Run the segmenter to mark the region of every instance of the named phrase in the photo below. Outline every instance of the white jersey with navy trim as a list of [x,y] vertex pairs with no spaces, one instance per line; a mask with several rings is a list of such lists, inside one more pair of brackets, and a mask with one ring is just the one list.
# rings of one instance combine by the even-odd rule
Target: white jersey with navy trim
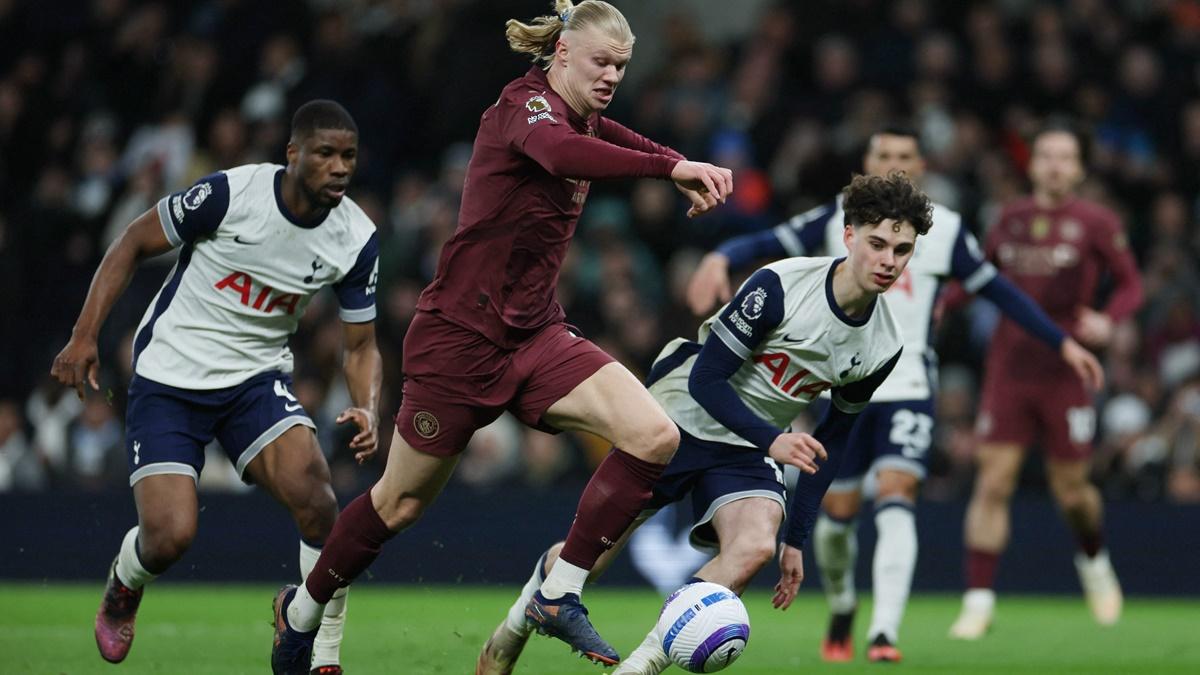
[[164,197],[156,207],[166,238],[174,245],[182,247],[178,261],[145,313],[134,339],[134,364],[137,375],[169,386],[197,390],[216,389],[237,385],[259,373],[275,369],[290,374],[293,360],[287,341],[313,295],[325,286],[333,286],[339,301],[341,320],[354,323],[375,320],[374,296],[378,273],[378,238],[374,224],[350,198],[346,197],[318,224],[302,223],[286,209],[279,191],[284,168],[274,163],[242,166],[206,176],[187,189]]
[[[876,391],[873,397],[874,401],[896,401],[922,399],[932,396],[932,381],[936,376],[936,355],[930,343],[930,330],[934,306],[943,280],[948,277],[957,278],[968,292],[975,293],[997,275],[997,269],[986,260],[976,239],[964,224],[961,214],[934,202],[932,227],[927,234],[918,237],[914,254],[902,275],[885,295],[902,328],[905,350],[893,372]],[[845,250],[843,236],[845,216],[840,195],[832,202],[798,215],[774,228],[773,232],[788,254],[793,256],[841,254]]]
[[[839,389],[865,379],[885,367],[902,348],[901,330],[885,297],[880,296],[867,314],[857,319],[846,316],[833,299],[832,276],[837,260],[826,258],[791,258],[764,266],[745,282],[732,301],[700,325],[698,343],[716,338],[746,362],[729,380],[736,393],[751,411],[778,428],[786,429],[802,409],[825,390],[832,390],[834,403],[843,412],[856,413],[866,406],[868,396],[851,402],[838,396]],[[754,448],[750,442],[726,428],[703,409],[689,393],[688,381],[700,347],[680,337],[667,345],[656,359],[649,391],[683,430],[700,439]]]

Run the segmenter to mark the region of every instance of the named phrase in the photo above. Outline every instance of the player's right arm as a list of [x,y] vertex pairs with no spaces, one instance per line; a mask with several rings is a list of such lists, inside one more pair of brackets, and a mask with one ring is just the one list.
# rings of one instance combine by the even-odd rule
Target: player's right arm
[[186,242],[194,242],[197,237],[215,231],[227,212],[229,200],[229,184],[224,172],[202,178],[188,189],[164,197],[155,208],[150,209],[131,222],[107,250],[94,276],[69,342],[55,358],[50,374],[64,385],[75,388],[79,397],[83,399],[85,382],[98,392],[97,371],[99,367],[97,341],[99,331],[116,301],[127,286],[139,262],[146,258],[159,255]]
[[757,260],[767,258],[776,259],[788,256],[810,255],[822,248],[828,223],[836,209],[836,204],[831,202],[800,214],[771,229],[727,239],[703,258],[689,283],[686,296],[689,307],[697,316],[707,315],[717,305],[728,301],[731,295],[729,278],[730,270],[738,271]]
[[56,357],[52,366],[51,375],[64,385],[75,388],[81,400],[84,396],[84,381],[95,390],[99,389],[97,378],[98,356],[97,340],[99,331],[115,302],[127,286],[139,262],[143,259],[161,254],[174,247],[168,240],[156,209],[151,208],[132,221],[107,250],[92,280],[87,296],[68,343]]

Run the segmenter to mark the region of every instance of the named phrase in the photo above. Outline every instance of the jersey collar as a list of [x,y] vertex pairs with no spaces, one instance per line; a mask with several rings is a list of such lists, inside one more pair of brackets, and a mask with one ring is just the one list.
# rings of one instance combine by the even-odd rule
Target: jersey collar
[[311,222],[307,222],[294,215],[287,206],[283,198],[281,190],[282,180],[285,170],[284,168],[279,168],[274,176],[274,195],[278,210],[288,221],[295,225],[305,229],[313,229],[321,225],[328,216],[332,209],[327,209],[321,217]]

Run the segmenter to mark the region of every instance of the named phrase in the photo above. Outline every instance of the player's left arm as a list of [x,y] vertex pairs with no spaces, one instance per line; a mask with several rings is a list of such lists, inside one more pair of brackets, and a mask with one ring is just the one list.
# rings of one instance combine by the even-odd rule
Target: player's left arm
[[[775,608],[785,610],[792,604],[803,578],[803,546],[810,533],[822,500],[837,472],[845,452],[830,452],[822,470],[814,474],[799,473],[785,532],[778,556],[781,574],[771,603]],[[874,392],[893,370],[901,355],[902,348],[888,361],[864,379],[835,388],[831,391],[832,401],[824,417],[812,435],[826,447],[845,448],[852,428],[860,412],[865,408]]]
[[1082,380],[1090,387],[1096,390],[1103,386],[1103,370],[1098,360],[1059,327],[1053,321],[1029,296],[998,271],[996,267],[985,259],[976,240],[966,228],[961,227],[954,247],[951,262],[951,276],[960,281],[964,291],[979,294],[995,304],[1004,314],[1031,335],[1042,341],[1060,354]]
[[1095,346],[1106,346],[1112,337],[1113,327],[1129,317],[1140,308],[1145,297],[1140,275],[1120,221],[1113,214],[1109,217],[1103,219],[1096,235],[1095,250],[1104,261],[1104,265],[1113,282],[1112,294],[1105,308],[1098,312],[1087,307],[1080,308],[1077,330],[1082,339]]
[[343,323],[344,359],[343,367],[352,404],[335,419],[338,424],[353,422],[360,430],[350,442],[350,448],[355,451],[355,459],[361,463],[373,456],[378,448],[378,409],[382,379],[382,360],[377,347],[374,321],[376,313],[375,298],[378,275],[378,234],[374,232],[361,250],[353,267],[341,280],[334,284],[340,307],[339,313]]
[[673,157],[680,160],[686,160],[685,156],[670,147],[662,145],[633,131],[617,122],[600,116],[598,126],[598,135],[601,139],[622,147],[646,153]]

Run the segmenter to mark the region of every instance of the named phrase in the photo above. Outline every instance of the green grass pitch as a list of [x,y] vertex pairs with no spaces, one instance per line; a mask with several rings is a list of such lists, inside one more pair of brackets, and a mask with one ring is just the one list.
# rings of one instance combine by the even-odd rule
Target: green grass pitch
[[[823,599],[810,588],[786,614],[772,610],[767,593],[756,591],[746,595],[752,629],[748,650],[727,672],[744,675],[822,672],[837,675],[878,672],[995,674],[1200,673],[1200,600],[1130,599],[1120,626],[1106,629],[1094,625],[1080,597],[1000,597],[996,625],[987,639],[971,644],[949,641],[944,635],[958,608],[957,596],[917,596],[910,604],[900,640],[906,662],[897,666],[868,664],[861,658],[869,605],[861,608],[856,633],[860,658],[854,664],[824,665],[816,655],[826,618]],[[92,620],[102,590],[100,585],[0,584],[0,673],[81,675],[86,673],[139,674],[220,674],[268,672],[272,587],[160,584],[150,587],[140,613],[135,646],[126,662],[115,668],[99,659],[92,636]],[[513,599],[516,588],[376,586],[366,582],[352,592],[342,661],[349,674],[472,674],[477,651]],[[585,595],[596,626],[624,653],[637,645],[656,617],[661,599],[652,591],[597,587]],[[561,643],[535,635],[516,672],[526,675],[563,675],[606,672],[573,656]]]

